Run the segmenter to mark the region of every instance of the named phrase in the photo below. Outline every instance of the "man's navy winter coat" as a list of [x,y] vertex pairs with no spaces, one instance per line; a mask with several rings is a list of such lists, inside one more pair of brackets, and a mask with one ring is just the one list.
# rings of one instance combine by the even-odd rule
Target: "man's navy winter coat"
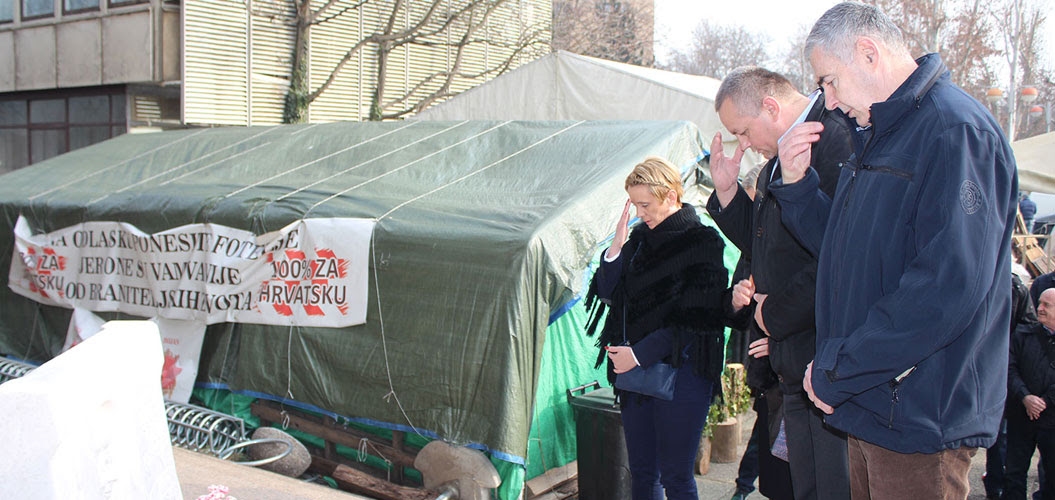
[[811,379],[816,396],[836,409],[826,422],[860,439],[900,453],[931,453],[964,446],[985,447],[993,444],[1005,400],[1010,312],[1010,238],[1017,206],[1017,177],[1013,154],[999,126],[983,106],[949,81],[949,73],[936,53],[918,59],[919,68],[885,101],[871,106],[871,127],[855,133],[854,155],[844,167],[833,201],[817,189],[817,175],[811,169],[799,183],[773,186],[770,191],[781,200],[785,221],[807,247],[819,252],[816,312],[818,346]]

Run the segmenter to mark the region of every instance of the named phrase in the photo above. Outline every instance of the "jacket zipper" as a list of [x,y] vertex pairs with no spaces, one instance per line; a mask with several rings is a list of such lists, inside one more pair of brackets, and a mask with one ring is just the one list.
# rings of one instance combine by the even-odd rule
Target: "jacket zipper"
[[892,429],[893,427],[894,412],[896,405],[900,401],[898,393],[901,384],[905,378],[915,371],[918,366],[914,365],[900,374],[889,382],[892,394],[891,399],[891,407],[888,422],[888,429]]
[[913,174],[911,173],[900,170],[887,167],[879,167],[868,165],[862,165],[862,169],[867,170],[873,171],[878,173],[882,173],[889,174],[902,178],[910,180],[913,178]]
[[892,390],[891,403],[889,416],[888,423],[888,429],[893,429],[894,412],[896,407],[897,403],[899,403],[899,397],[898,393],[900,382],[892,380],[889,383]]
[[[851,179],[849,183],[843,205],[840,211],[840,224],[843,228],[838,233],[841,237],[845,231],[846,222],[844,217],[854,190],[857,175],[863,166],[863,159],[870,146],[875,138],[874,129],[873,132],[869,137],[862,149],[859,157],[846,163],[852,170]],[[838,283],[833,286],[833,296],[838,297],[841,292]],[[843,255],[845,255],[845,244]]]

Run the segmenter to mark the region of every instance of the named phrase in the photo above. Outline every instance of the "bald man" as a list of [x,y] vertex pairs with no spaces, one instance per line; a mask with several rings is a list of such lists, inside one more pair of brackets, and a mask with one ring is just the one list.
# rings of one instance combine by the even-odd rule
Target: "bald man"
[[[1048,471],[1055,470],[1055,412],[1055,353],[1055,288],[1049,288],[1040,294],[1037,315],[1040,323],[1018,327],[1012,336],[1009,361],[1007,414],[1008,424],[1007,461],[1004,482],[1004,499],[1026,499],[1026,477],[1032,456],[1036,448],[1040,450],[1042,466]],[[1041,487],[1045,499],[1052,498],[1050,492],[1055,492],[1055,487],[1052,483],[1054,474],[1046,474],[1045,483]]]

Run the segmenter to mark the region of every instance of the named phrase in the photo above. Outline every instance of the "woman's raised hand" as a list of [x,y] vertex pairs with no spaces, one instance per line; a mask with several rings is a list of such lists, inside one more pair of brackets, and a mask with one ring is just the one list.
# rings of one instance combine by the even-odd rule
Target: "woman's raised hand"
[[628,198],[616,227],[615,234],[612,245],[609,249],[607,254],[610,259],[618,255],[621,251],[622,246],[626,242],[628,234],[628,228],[630,217],[629,213],[631,202]]

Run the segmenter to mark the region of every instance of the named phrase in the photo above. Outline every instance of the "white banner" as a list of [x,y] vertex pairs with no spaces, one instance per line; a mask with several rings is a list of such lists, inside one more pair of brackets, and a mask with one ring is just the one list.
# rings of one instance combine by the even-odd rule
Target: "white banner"
[[200,322],[175,320],[153,317],[152,321],[157,324],[161,336],[164,358],[164,362],[161,374],[161,382],[162,392],[166,400],[188,404],[197,374],[199,360],[205,332],[206,325]]
[[85,309],[75,307],[68,328],[67,335],[61,352],[64,352],[84,341],[100,331],[103,327],[106,321]]
[[96,311],[119,311],[139,316],[198,321],[210,324],[224,322],[333,327],[341,327],[365,323],[368,292],[368,251],[374,223],[373,219],[325,218],[300,220],[274,232],[258,236],[246,231],[215,224],[192,224],[149,235],[129,224],[116,222],[86,222],[46,234],[32,235],[28,222],[21,215],[15,226],[15,245],[8,285],[19,294],[45,304]]

